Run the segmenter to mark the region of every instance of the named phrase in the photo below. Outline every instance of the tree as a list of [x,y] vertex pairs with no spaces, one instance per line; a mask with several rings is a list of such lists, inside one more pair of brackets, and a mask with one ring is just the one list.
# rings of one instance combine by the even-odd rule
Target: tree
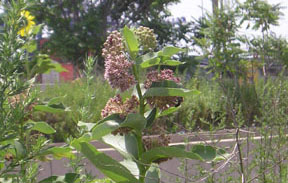
[[173,22],[167,19],[171,15],[167,8],[168,5],[179,2],[179,0],[97,0],[93,1],[83,0],[55,0],[43,1],[39,0],[33,8],[37,21],[40,23],[44,23],[50,32],[49,42],[45,43],[45,50],[51,54],[54,54],[66,61],[72,61],[76,64],[81,63],[83,59],[87,54],[89,52],[99,56],[101,55],[101,46],[106,38],[107,32],[116,29],[121,28],[125,25],[135,26],[138,25],[148,26],[154,29],[156,34],[157,33],[160,46],[164,43],[168,43],[174,45],[180,40],[189,41],[184,35],[191,30],[189,29],[190,23],[179,19]]

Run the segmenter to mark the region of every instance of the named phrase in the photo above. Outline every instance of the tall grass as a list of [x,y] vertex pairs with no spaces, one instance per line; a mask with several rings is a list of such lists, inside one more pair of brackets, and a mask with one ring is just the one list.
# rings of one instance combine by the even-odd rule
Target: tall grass
[[[100,120],[101,115],[101,111],[104,107],[109,98],[114,96],[115,92],[102,78],[98,77],[90,84],[88,94],[86,88],[87,82],[85,82],[85,79],[78,79],[72,82],[66,83],[59,83],[51,86],[47,86],[45,90],[40,93],[39,97],[44,100],[51,98],[57,97],[61,97],[61,102],[66,106],[70,108],[70,112],[61,114],[46,114],[42,113],[34,117],[42,120],[46,120],[56,129],[57,133],[53,137],[53,141],[58,142],[63,141],[70,135],[75,136],[77,133],[76,127],[78,121],[82,120],[82,114],[84,110],[90,121],[84,121],[86,122],[95,123]],[[89,101],[87,103],[87,96],[92,96],[88,99]]]

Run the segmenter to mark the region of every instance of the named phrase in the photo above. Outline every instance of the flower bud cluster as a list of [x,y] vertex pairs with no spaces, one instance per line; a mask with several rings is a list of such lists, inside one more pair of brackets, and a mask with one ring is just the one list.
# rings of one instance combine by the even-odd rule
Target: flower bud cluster
[[124,102],[123,102],[121,97],[119,94],[114,97],[110,99],[109,100],[106,105],[104,109],[101,112],[102,119],[112,114],[120,114],[118,115],[122,118],[124,118],[130,113],[136,113],[137,108],[139,104],[139,102],[136,96],[133,95],[132,97]]
[[[183,98],[182,97],[172,96],[155,96],[151,97],[148,97],[147,99],[147,103],[152,107],[158,107],[161,111],[168,109],[168,108],[178,106],[183,100]],[[159,74],[158,71],[152,71],[147,74],[147,79],[144,84],[144,86],[146,89],[150,88],[153,82],[160,82],[166,80],[175,81],[173,82],[180,83],[180,78],[174,76],[174,74],[172,70],[168,69],[163,69]]]
[[147,151],[153,149],[151,148],[160,147],[168,146],[170,142],[170,136],[164,135],[166,134],[162,134],[160,135],[156,138],[151,137],[147,137],[143,138],[143,141],[145,148]]
[[154,33],[154,30],[147,27],[140,26],[139,28],[138,28],[134,31],[136,35],[138,38],[138,40],[142,46],[144,51],[153,50],[155,49],[157,44],[156,37]]
[[144,86],[146,89],[150,88],[153,82],[159,82],[167,80],[173,81],[177,83],[179,83],[181,82],[180,78],[174,76],[174,72],[172,70],[168,69],[165,69],[159,72],[155,70],[153,71],[149,71],[151,72],[147,73],[147,78],[144,84]]
[[[163,134],[159,134],[161,135],[157,135],[159,136],[155,138],[151,137],[147,137],[143,138],[143,143],[146,150],[147,151],[148,151],[154,148],[159,147],[165,147],[169,146],[169,144],[171,140],[170,136]],[[161,158],[159,159],[158,159],[154,161],[155,163],[159,163],[169,160],[169,158]]]
[[120,32],[116,31],[113,31],[108,37],[105,43],[104,42],[104,47],[102,50],[102,56],[104,57],[105,61],[105,70],[104,77],[109,83],[112,87],[113,88],[119,88],[122,92],[128,89],[133,85],[135,84],[135,79],[133,75],[129,73],[129,69],[132,67],[132,63],[128,61],[124,53],[124,47],[122,38]]

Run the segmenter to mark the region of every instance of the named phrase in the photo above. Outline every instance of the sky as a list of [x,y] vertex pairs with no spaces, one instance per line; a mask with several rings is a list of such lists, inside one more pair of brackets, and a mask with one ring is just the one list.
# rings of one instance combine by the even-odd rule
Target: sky
[[[181,0],[181,2],[175,5],[170,6],[169,8],[171,12],[174,17],[184,17],[188,20],[193,20],[193,17],[197,19],[197,18],[201,17],[203,12],[208,11],[211,12],[212,8],[212,5],[211,0]],[[281,6],[285,8],[281,10],[284,14],[280,19],[279,24],[280,25],[276,27],[272,27],[272,31],[276,33],[276,35],[284,37],[288,40],[288,0],[266,0],[271,4],[276,4],[281,3]],[[247,31],[243,29],[239,31],[241,32],[239,33],[248,34],[252,34],[252,31]],[[225,1],[223,2],[228,1],[230,0],[224,0]],[[201,6],[202,8],[203,6],[203,11],[202,10]]]

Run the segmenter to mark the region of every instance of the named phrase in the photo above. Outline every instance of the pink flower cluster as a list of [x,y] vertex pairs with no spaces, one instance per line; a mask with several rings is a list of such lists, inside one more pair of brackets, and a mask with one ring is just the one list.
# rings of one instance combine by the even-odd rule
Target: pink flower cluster
[[130,88],[131,86],[135,84],[135,79],[133,75],[129,73],[129,69],[132,67],[132,63],[128,61],[124,53],[124,48],[121,35],[118,31],[113,31],[108,37],[105,43],[104,42],[104,47],[102,50],[102,55],[105,59],[105,70],[104,77],[109,83],[112,87],[113,88],[119,88],[122,92]]
[[[155,96],[153,97],[148,97],[147,99],[147,103],[152,107],[157,107],[162,111],[167,109],[171,107],[178,106],[183,101],[183,97],[171,96]],[[160,73],[157,71],[152,71],[148,73],[147,74],[147,79],[144,84],[144,86],[146,89],[150,88],[153,82],[160,82],[166,80],[175,81],[173,82],[180,83],[180,78],[174,76],[174,74],[172,70],[168,69],[163,69],[165,70],[160,71]]]
[[133,95],[130,99],[128,99],[124,102],[123,102],[121,97],[119,94],[112,98],[110,98],[105,107],[101,112],[102,119],[112,114],[119,114],[121,118],[125,118],[129,113],[136,113],[137,108],[139,104],[139,102],[136,96]]
[[153,82],[160,82],[166,80],[175,81],[173,82],[179,83],[181,82],[180,78],[174,76],[174,72],[172,70],[168,69],[163,69],[165,70],[160,71],[160,73],[157,71],[151,71],[148,73],[147,74],[147,79],[144,84],[144,85],[146,89],[150,88],[150,86],[151,86]]

